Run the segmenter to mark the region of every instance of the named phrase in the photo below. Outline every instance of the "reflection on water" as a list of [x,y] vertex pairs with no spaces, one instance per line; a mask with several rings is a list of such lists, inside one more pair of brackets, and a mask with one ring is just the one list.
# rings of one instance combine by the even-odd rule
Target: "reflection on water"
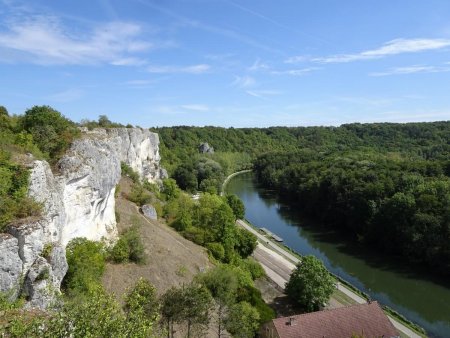
[[436,282],[426,278],[426,272],[422,273],[402,264],[397,259],[365,250],[357,244],[350,242],[332,230],[325,228],[304,219],[295,208],[285,205],[270,191],[257,186],[251,173],[245,173],[232,178],[227,186],[227,192],[236,194],[240,197],[246,208],[246,218],[255,225],[259,227],[265,227],[284,239],[285,244],[304,255],[311,254],[321,259],[329,270],[366,292],[374,299],[395,309],[406,317],[424,327],[431,336],[442,337],[450,337],[450,286],[444,282]]

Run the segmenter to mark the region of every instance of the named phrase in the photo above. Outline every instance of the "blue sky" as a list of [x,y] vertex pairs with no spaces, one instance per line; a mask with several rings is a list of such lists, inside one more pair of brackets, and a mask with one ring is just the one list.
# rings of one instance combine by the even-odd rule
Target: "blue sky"
[[6,106],[10,113],[22,113],[33,105],[48,104],[77,122],[84,118],[95,119],[101,114],[107,114],[111,120],[143,126],[192,125],[210,125],[242,127],[285,125],[291,126],[332,125],[353,122],[400,122],[450,120],[450,0],[366,0],[131,0],[36,0],[30,1],[0,0],[0,105]]

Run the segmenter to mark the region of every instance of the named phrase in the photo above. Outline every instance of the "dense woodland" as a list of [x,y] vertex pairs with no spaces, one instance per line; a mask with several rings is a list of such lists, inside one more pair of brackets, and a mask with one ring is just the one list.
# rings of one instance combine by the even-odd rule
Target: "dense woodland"
[[[181,187],[193,190],[203,188],[198,163],[208,161],[216,161],[222,166],[222,170],[216,170],[222,177],[227,171],[227,166],[220,163],[220,156],[241,153],[251,162],[234,163],[233,171],[253,166],[261,184],[275,189],[296,208],[332,227],[339,229],[365,246],[402,256],[410,262],[428,266],[440,274],[449,275],[450,269],[450,122],[397,124],[388,123],[368,124],[350,124],[339,127],[303,127],[293,128],[277,127],[262,129],[228,129],[212,127],[177,127],[156,129],[161,137],[163,158]],[[199,154],[197,148],[201,142],[207,142],[216,149],[216,154]],[[210,171],[209,179],[214,179],[214,171]]]

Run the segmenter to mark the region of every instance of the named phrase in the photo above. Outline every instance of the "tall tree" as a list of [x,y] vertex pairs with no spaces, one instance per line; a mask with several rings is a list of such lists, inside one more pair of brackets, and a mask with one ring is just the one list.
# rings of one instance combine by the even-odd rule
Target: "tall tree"
[[319,310],[322,305],[327,302],[332,293],[335,288],[333,278],[320,260],[311,255],[309,255],[302,258],[296,269],[292,273],[290,279],[286,285],[285,291],[290,298],[297,304],[309,312]]

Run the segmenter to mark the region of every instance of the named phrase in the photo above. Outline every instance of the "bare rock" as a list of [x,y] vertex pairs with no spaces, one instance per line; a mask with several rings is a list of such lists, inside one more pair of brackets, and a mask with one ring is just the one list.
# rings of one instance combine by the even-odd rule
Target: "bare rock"
[[142,205],[141,210],[142,212],[145,217],[151,220],[157,220],[157,213],[155,208],[154,207],[154,206],[146,204],[148,205]]

